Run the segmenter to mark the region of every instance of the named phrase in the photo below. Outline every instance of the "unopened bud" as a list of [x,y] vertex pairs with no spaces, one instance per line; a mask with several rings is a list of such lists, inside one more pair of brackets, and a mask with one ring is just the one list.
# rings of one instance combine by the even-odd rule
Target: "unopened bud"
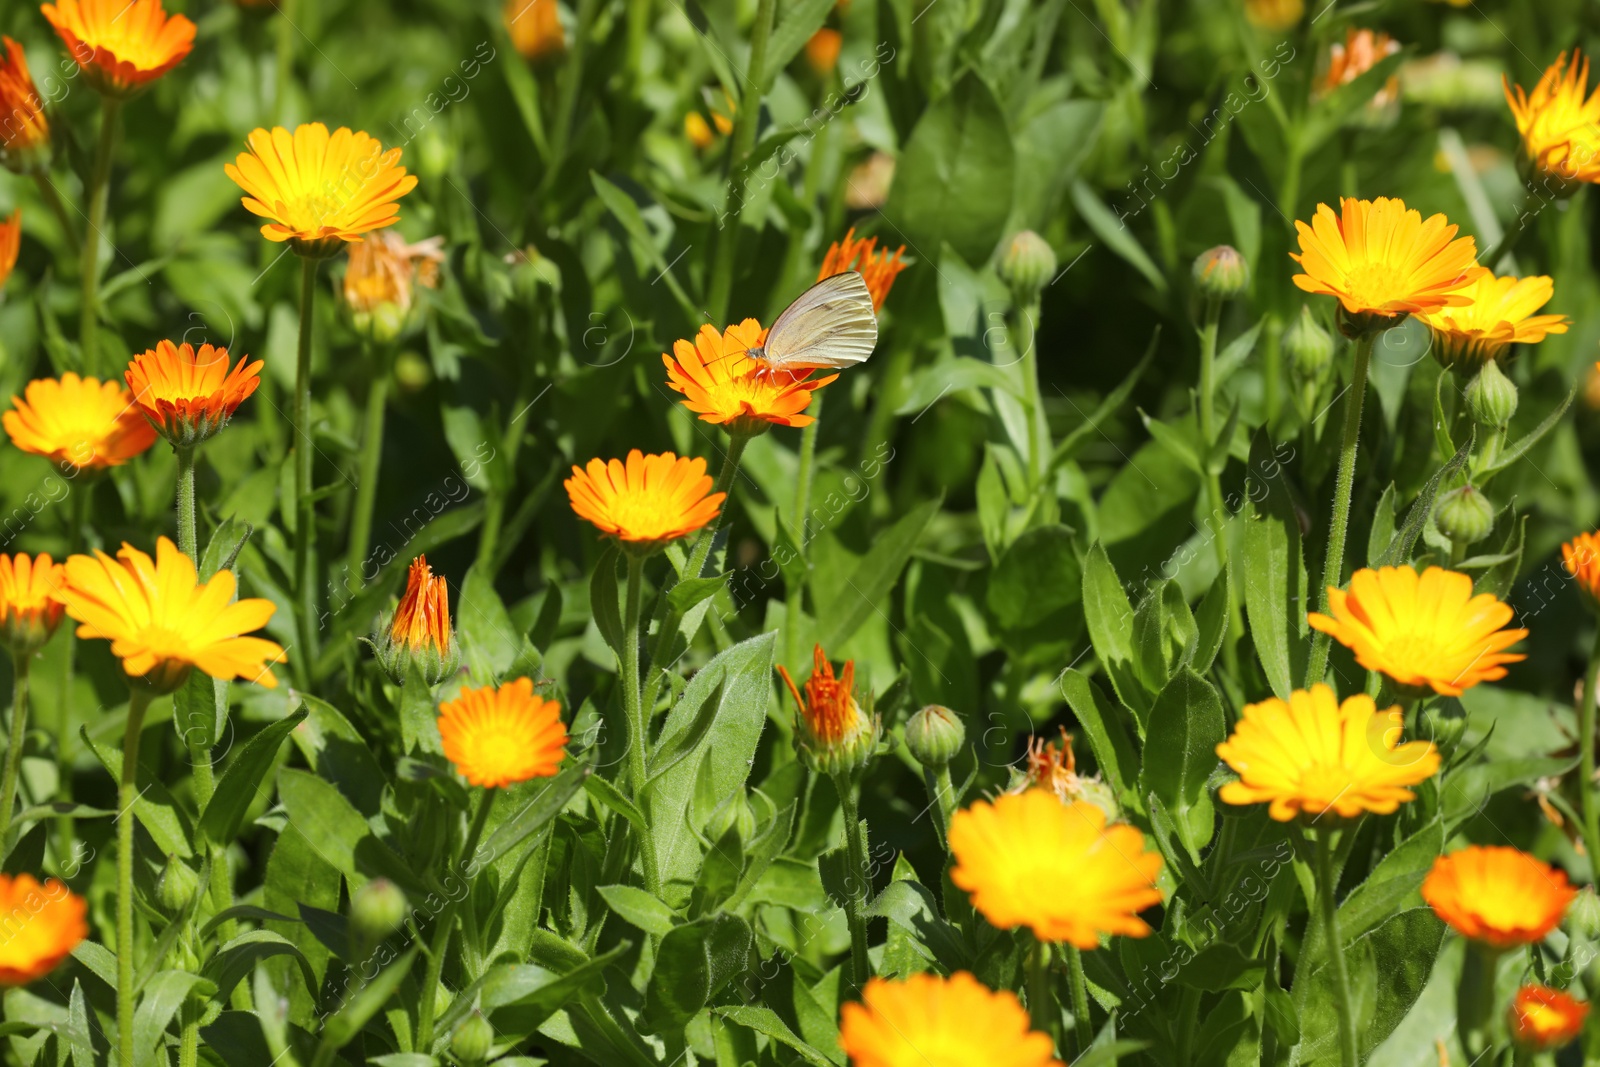
[[1423,739],[1432,741],[1441,754],[1447,757],[1453,752],[1465,733],[1467,722],[1465,714],[1457,701],[1436,701],[1428,704],[1422,711],[1419,718],[1419,735]]
[[350,912],[350,922],[353,931],[364,944],[374,946],[400,928],[407,914],[408,902],[403,892],[388,879],[378,878],[365,884],[353,895]]
[[1333,336],[1316,321],[1308,306],[1302,305],[1300,314],[1284,334],[1283,340],[1284,350],[1290,358],[1294,373],[1304,379],[1317,379],[1333,359],[1335,344]]
[[170,854],[158,880],[156,894],[160,907],[169,914],[174,915],[184,910],[193,900],[199,888],[199,880],[197,875],[186,863]]
[[940,705],[927,705],[911,716],[905,727],[904,736],[907,747],[913,756],[925,767],[936,770],[946,766],[964,749],[966,737],[964,725],[957,714]]
[[455,1029],[451,1038],[451,1052],[461,1063],[470,1067],[483,1063],[488,1057],[494,1038],[493,1028],[480,1010],[474,1009]]
[[1486,362],[1467,386],[1465,392],[1466,399],[1474,419],[1482,426],[1493,429],[1501,429],[1508,425],[1516,411],[1518,403],[1518,391],[1516,386],[1501,370],[1496,360]]
[[999,266],[999,276],[1012,290],[1018,304],[1031,304],[1045,285],[1055,276],[1057,259],[1049,244],[1034,231],[1024,230],[1014,236],[1008,246]]
[[1496,511],[1491,501],[1478,489],[1468,484],[1445,494],[1438,502],[1435,513],[1435,523],[1440,533],[1452,542],[1462,545],[1470,545],[1485,538],[1493,529]]
[[1211,299],[1227,300],[1244,294],[1249,285],[1250,275],[1248,264],[1237,250],[1227,245],[1220,245],[1207,250],[1195,259],[1192,269],[1192,277],[1196,289],[1201,295]]

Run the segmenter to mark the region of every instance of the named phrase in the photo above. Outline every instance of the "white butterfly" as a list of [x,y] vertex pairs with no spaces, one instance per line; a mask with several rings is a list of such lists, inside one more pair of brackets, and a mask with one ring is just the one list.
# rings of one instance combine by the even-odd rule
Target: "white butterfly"
[[850,271],[822,280],[802,294],[776,319],[763,346],[750,349],[746,355],[765,364],[764,370],[801,370],[811,368],[841,368],[862,363],[873,353],[877,337],[877,321],[871,294],[860,272]]

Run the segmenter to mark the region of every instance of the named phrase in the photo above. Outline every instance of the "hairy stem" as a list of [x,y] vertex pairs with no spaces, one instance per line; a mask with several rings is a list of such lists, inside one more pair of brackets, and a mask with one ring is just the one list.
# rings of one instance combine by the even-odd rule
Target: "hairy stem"
[[0,779],[0,858],[9,853],[10,833],[27,723],[29,654],[15,651],[12,656],[14,680],[12,714],[3,781]]
[[117,997],[120,1064],[134,1064],[134,964],[133,849],[135,816],[132,809],[138,797],[137,783],[139,750],[143,720],[152,695],[140,686],[131,688],[123,746],[117,834],[117,960],[118,974]]
[[317,598],[311,554],[315,520],[313,493],[313,451],[311,425],[311,365],[316,275],[320,263],[316,258],[304,257],[302,263],[300,320],[294,404],[296,520],[294,534],[294,582],[297,607],[296,618],[299,647],[291,662],[302,687],[309,687],[311,665],[315,662],[314,642]]
[[1347,962],[1345,958],[1339,924],[1335,877],[1333,871],[1333,850],[1328,830],[1322,829],[1316,833],[1315,858],[1318,905],[1322,915],[1324,935],[1335,985],[1335,1006],[1338,1022],[1341,1067],[1358,1067],[1358,1041]]
[[871,879],[862,838],[856,785],[849,774],[840,773],[833,776],[842,809],[849,880],[846,885],[847,903],[845,908],[851,943],[852,980],[856,989],[860,990],[871,977],[867,924],[865,908],[870,891]]

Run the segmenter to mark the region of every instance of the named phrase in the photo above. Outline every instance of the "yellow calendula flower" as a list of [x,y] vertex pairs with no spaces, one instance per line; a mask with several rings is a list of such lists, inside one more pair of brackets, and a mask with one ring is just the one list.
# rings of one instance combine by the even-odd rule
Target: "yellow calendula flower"
[[1514,1040],[1525,1048],[1538,1051],[1560,1048],[1575,1040],[1581,1033],[1591,1006],[1586,1002],[1577,1000],[1567,993],[1538,984],[1530,984],[1518,989],[1508,1013],[1508,1024]]
[[1342,329],[1350,335],[1397,326],[1410,314],[1469,304],[1471,298],[1462,291],[1486,271],[1476,265],[1477,249],[1473,237],[1455,237],[1458,228],[1439,213],[1425,219],[1398,199],[1380,198],[1374,201],[1346,198],[1337,216],[1326,204],[1319,204],[1311,225],[1296,220],[1301,252],[1289,254],[1305,271],[1292,279],[1301,290],[1339,299]]
[[326,126],[318,122],[298,126],[293,132],[281,127],[254,130],[247,139],[249,149],[224,169],[245,192],[243,207],[267,221],[260,233],[272,242],[288,242],[297,254],[310,258],[327,258],[363,234],[395,223],[400,218],[396,202],[415,187],[417,180],[398,164],[401,148],[386,150],[369,134],[342,127],[330,134]]
[[1554,197],[1569,196],[1586,183],[1600,182],[1600,88],[1588,95],[1589,62],[1578,49],[1570,53],[1564,53],[1547,69],[1530,94],[1502,77],[1506,98],[1522,141],[1521,161],[1527,180],[1541,183]]
[[194,668],[217,679],[255,681],[269,688],[278,685],[269,665],[288,661],[284,649],[273,641],[247,635],[265,625],[276,609],[267,598],[234,599],[238,586],[232,571],[222,570],[206,582],[199,582],[195,563],[168,538],[160,537],[155,559],[125,542],[115,559],[97,550],[93,556],[74,555],[65,562],[67,583],[59,594],[68,615],[78,622],[77,637],[108,640],[130,679],[158,693],[174,691]]
[[244,400],[253,394],[260,384],[259,372],[264,362],[243,355],[231,369],[229,351],[205,343],[197,350],[187,342],[177,345],[162,339],[155,348],[133,358],[123,376],[137,405],[154,427],[175,447],[192,447],[223,429]]
[[444,754],[471,785],[487,788],[497,788],[538,777],[548,777],[557,773],[569,735],[560,718],[560,706],[534,693],[531,679],[518,678],[498,687],[464,689],[456,699],[441,703],[438,721]]
[[60,466],[91,470],[120,465],[148,449],[158,437],[135,403],[132,394],[119,383],[86,378],[69,371],[60,378],[30,381],[22,398],[13,397],[13,409],[0,416],[0,421],[16,448],[49,458]]
[[1310,612],[1308,623],[1351,649],[1362,668],[1383,673],[1400,685],[1414,690],[1431,689],[1440,695],[1457,696],[1479,682],[1498,680],[1506,675],[1505,664],[1521,661],[1525,656],[1503,651],[1528,635],[1528,630],[1504,628],[1513,620],[1513,609],[1489,593],[1474,595],[1472,579],[1467,575],[1430,566],[1420,576],[1412,567],[1405,566],[1358,570],[1352,577],[1348,591],[1329,588],[1331,616]]
[[839,1045],[855,1067],[1060,1067],[1048,1035],[1032,1030],[1029,1014],[1011,991],[992,991],[965,972],[958,972],[947,978],[924,972],[893,981],[871,978],[862,991],[860,1003],[846,1002],[840,1009]]
[[1472,299],[1471,304],[1418,313],[1417,319],[1429,327],[1432,337],[1432,354],[1442,366],[1470,376],[1487,361],[1499,358],[1513,344],[1537,344],[1548,335],[1566,333],[1571,321],[1566,316],[1555,314],[1535,315],[1553,296],[1553,281],[1548,276],[1498,277],[1487,272],[1459,291]]
[[950,873],[951,882],[970,894],[973,906],[996,928],[1029,927],[1040,940],[1070,943],[1082,949],[1095,949],[1102,934],[1144,937],[1151,929],[1136,913],[1163,901],[1155,882],[1163,863],[1158,853],[1145,851],[1143,834],[1127,824],[1109,825],[1102,809],[1085,801],[1064,804],[1043,788],[978,802],[953,815],[947,836],[955,864]]
[[44,111],[43,101],[31,77],[23,48],[9,36],[0,37],[5,55],[0,57],[0,164],[20,173],[38,170],[48,165],[50,156],[50,127]]
[[720,334],[707,323],[692,341],[677,340],[672,355],[663,354],[668,387],[685,396],[681,403],[705,422],[722,425],[732,434],[750,436],[764,432],[772,426],[803,427],[815,420],[804,413],[813,392],[837,379],[837,374],[811,379],[812,368],[792,370],[776,369],[749,357],[747,352],[764,344],[767,333],[755,319],[746,319]]
[[47,554],[30,557],[24,552],[13,556],[0,554],[0,644],[13,652],[26,655],[36,651],[48,641],[58,626],[64,609],[57,595],[65,583],[65,569]]
[[692,534],[717,518],[726,493],[711,491],[713,483],[703,458],[680,457],[672,453],[646,455],[634,448],[625,461],[592,459],[586,468],[572,467],[573,475],[563,483],[575,513],[634,552],[651,552],[671,541]]
[[1309,690],[1294,690],[1287,702],[1275,697],[1244,707],[1231,737],[1216,748],[1217,755],[1240,776],[1219,790],[1220,800],[1237,805],[1268,803],[1271,818],[1284,822],[1300,817],[1354,818],[1366,812],[1388,814],[1416,796],[1409,787],[1429,778],[1439,770],[1441,756],[1430,741],[1400,742],[1403,715],[1397,706],[1380,712],[1371,698],[1363,694],[1349,697],[1340,705],[1332,688],[1318,683]]
[[1421,895],[1438,916],[1464,936],[1502,950],[1542,940],[1557,926],[1577,893],[1564,872],[1514,848],[1472,846],[1436,859],[1421,888]]
[[41,5],[41,10],[93,87],[105,95],[121,98],[133,95],[182,61],[192,50],[197,26],[183,14],[167,15],[160,0],[61,0]]
[[88,935],[86,902],[54,878],[41,883],[25,872],[14,877],[0,874],[0,914],[25,919],[8,926],[7,936],[0,938],[0,986],[22,986],[45,976],[69,956]]

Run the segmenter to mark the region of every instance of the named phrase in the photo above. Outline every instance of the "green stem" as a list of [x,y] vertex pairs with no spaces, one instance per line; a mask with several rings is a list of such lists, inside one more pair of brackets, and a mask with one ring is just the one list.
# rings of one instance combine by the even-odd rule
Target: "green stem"
[[747,162],[754,147],[766,77],[767,52],[774,24],[776,0],[758,0],[757,12],[751,32],[750,55],[745,82],[746,87],[738,106],[729,154],[725,209],[720,218],[708,304],[709,321],[715,324],[726,320],[742,215],[749,176]]
[[276,58],[274,93],[272,116],[274,124],[282,123],[286,107],[287,89],[293,75],[293,60],[295,0],[278,0],[279,14],[276,29]]
[[[816,443],[820,424],[820,414],[824,399],[823,391],[813,392],[808,414],[815,420],[802,429],[799,450],[794,513],[791,519],[790,534],[794,549],[803,556],[806,550],[807,517],[809,512],[815,462]],[[785,649],[784,662],[792,669],[801,661],[799,623],[803,608],[804,581],[796,579],[786,591],[785,624]]]
[[[1222,305],[1220,300],[1212,298],[1206,301],[1200,337],[1199,391],[1197,418],[1201,443],[1201,459],[1206,468],[1206,485],[1210,530],[1220,576],[1227,569],[1229,558],[1227,535],[1227,510],[1220,482],[1220,472],[1212,469],[1211,454],[1217,443],[1215,420],[1215,362]],[[1244,634],[1244,625],[1240,603],[1230,584],[1228,597],[1229,639],[1223,648],[1225,661],[1230,674],[1237,678],[1239,672],[1237,644]]]
[[133,850],[135,817],[133,809],[138,796],[137,777],[142,724],[151,699],[151,692],[137,686],[131,688],[123,746],[119,799],[117,867],[118,881],[117,912],[117,962],[118,972],[117,997],[120,1064],[134,1064],[134,963]]
[[559,177],[566,159],[588,46],[594,36],[593,25],[597,14],[598,0],[579,0],[577,7],[577,24],[572,47],[561,70],[557,107],[550,144],[550,155],[536,197],[543,203],[554,205],[559,201],[547,195]]
[[198,567],[199,561],[197,534],[195,483],[195,446],[175,446],[177,460],[176,501],[179,547]]
[[924,767],[923,771],[925,786],[929,795],[930,803],[928,810],[932,813],[935,827],[941,847],[949,848],[947,835],[950,820],[955,808],[955,791],[948,764],[936,769]]
[[1057,1024],[1059,1020],[1059,1009],[1056,1002],[1051,972],[1051,945],[1047,941],[1035,940],[1034,948],[1027,956],[1027,992],[1031,1029],[1049,1036],[1053,1052],[1058,1046]]
[[106,95],[102,100],[101,123],[96,153],[87,194],[89,213],[80,265],[81,278],[80,341],[83,368],[90,374],[100,374],[98,347],[98,261],[101,232],[105,221],[110,171],[116,145],[121,100]]
[[12,715],[3,780],[0,780],[0,857],[8,855],[10,850],[10,833],[21,761],[25,741],[28,701],[28,675],[31,656],[21,651],[12,654],[14,681]]
[[198,1067],[198,1050],[200,1023],[203,1016],[203,1005],[193,997],[186,999],[181,1010],[181,1023],[178,1067]]
[[[1329,608],[1329,589],[1342,584],[1344,556],[1361,419],[1371,354],[1377,334],[1370,332],[1360,335],[1355,344],[1355,361],[1350,393],[1346,403],[1329,537],[1319,598],[1319,611],[1326,613]],[[1319,630],[1313,640],[1306,676],[1307,687],[1323,680],[1326,673],[1331,638]]]
[[373,513],[381,466],[386,404],[390,379],[388,355],[379,356],[372,380],[369,384],[358,482],[351,522],[347,554],[347,569],[360,578],[370,543]]
[[81,245],[82,239],[75,222],[67,211],[64,204],[49,175],[46,170],[34,170],[33,176],[41,198],[62,227],[64,240],[69,244]]
[[[1301,147],[1299,127],[1297,123],[1288,130],[1284,176],[1279,203],[1280,213],[1285,219],[1292,220],[1296,217],[1296,211],[1300,188],[1304,158],[1304,154]],[[1288,227],[1293,231],[1292,222]]]
[[852,980],[856,991],[862,989],[871,977],[867,922],[864,912],[870,889],[870,878],[861,831],[855,784],[849,774],[839,773],[832,777],[839,796],[843,817],[847,859],[849,867],[849,880],[845,888],[847,896],[846,915],[851,943]]
[[1496,244],[1479,259],[1479,264],[1491,270],[1495,270],[1500,261],[1514,249],[1528,228],[1528,224],[1537,213],[1529,210],[1534,199],[1533,194],[1525,191],[1507,230]]
[[[453,931],[457,908],[463,899],[470,899],[470,882],[461,899],[448,900],[439,915],[430,947],[418,1009],[416,1049],[426,1055],[430,1054],[434,1040],[434,1020],[436,996],[442,974],[442,969]],[[459,864],[465,882],[465,871],[470,864],[488,820],[489,814],[497,794],[496,789],[487,789],[479,803],[462,850]]]
[[[71,694],[76,640],[74,627],[66,626],[61,638],[66,645],[63,651],[56,724],[58,775],[57,800],[70,803],[72,795],[73,736],[71,718]],[[93,482],[86,475],[85,482],[72,490],[67,546],[67,556],[78,553],[82,547],[89,519]],[[59,848],[58,861],[66,871],[75,863],[75,822],[71,816],[63,815],[57,821]]]
[[[520,421],[532,402],[529,393],[534,375],[525,369],[520,372],[512,408],[512,413],[500,440],[498,462],[507,473],[505,485],[496,484],[491,487],[486,502],[478,549],[477,561],[480,569],[486,569],[490,578],[494,577],[508,494],[514,489],[516,461],[525,433]],[[535,315],[530,329],[534,336],[542,336],[539,326],[542,320]]]
[[1071,991],[1076,1046],[1074,1057],[1081,1057],[1086,1053],[1093,1040],[1086,980],[1080,951],[1076,946],[1069,944],[1062,946],[1068,966],[1069,983]]
[[[624,624],[624,647],[620,662],[625,714],[629,731],[628,748],[630,792],[635,802],[641,802],[648,774],[649,724],[641,699],[639,667],[640,657],[643,556],[627,553],[628,568]],[[641,832],[639,843],[641,867],[647,890],[659,898],[660,882],[653,840],[648,832]]]
[[1587,669],[1579,714],[1581,771],[1580,794],[1584,844],[1591,866],[1591,882],[1600,885],[1600,805],[1595,794],[1596,755],[1595,750],[1596,740],[1597,688],[1600,683],[1600,629],[1596,630],[1595,641]]
[[316,276],[320,261],[306,256],[302,261],[300,321],[294,402],[296,523],[294,533],[294,579],[297,607],[298,651],[292,660],[301,688],[309,687],[310,669],[315,660],[314,642],[317,599],[311,554],[315,519],[313,492],[313,452],[311,424],[311,366]]
[[1037,332],[1035,326],[1039,317],[1039,304],[1036,300],[1020,310],[1022,320],[1029,324],[1029,338],[1023,356],[1023,385],[1029,422],[1028,431],[1028,468],[1030,484],[1036,491],[1043,481],[1048,469],[1050,447],[1048,437],[1048,427],[1044,417],[1036,348]]
[[1333,871],[1333,851],[1328,830],[1324,828],[1316,831],[1315,860],[1318,904],[1321,910],[1324,936],[1335,985],[1335,1006],[1338,1022],[1341,1067],[1358,1067],[1358,1041],[1348,969],[1339,925],[1335,878]]

